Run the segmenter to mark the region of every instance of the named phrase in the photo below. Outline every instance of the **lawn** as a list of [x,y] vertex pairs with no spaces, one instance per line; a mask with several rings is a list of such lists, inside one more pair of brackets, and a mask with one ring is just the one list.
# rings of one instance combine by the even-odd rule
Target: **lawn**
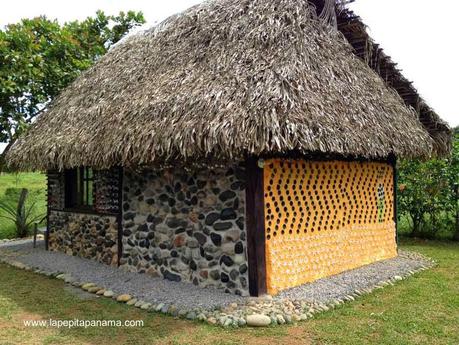
[[[69,291],[63,282],[0,264],[0,343],[7,344],[198,344],[380,344],[459,344],[459,245],[451,242],[409,241],[403,242],[402,248],[421,252],[437,260],[438,267],[415,275],[404,281],[322,314],[311,320],[294,325],[261,329],[246,328],[229,330],[151,313],[123,305],[104,298],[84,300]],[[72,329],[56,328],[26,328],[23,324],[24,319],[45,319],[57,319],[144,320],[144,326],[133,328],[76,328]]]
[[[46,214],[46,178],[44,174],[38,173],[20,173],[16,174],[4,173],[0,173],[0,201],[5,201],[13,205],[16,205],[18,198],[20,189],[25,188],[29,190],[29,200],[27,204],[35,201],[35,211],[32,213],[37,215]],[[4,213],[1,209],[0,212],[0,239],[7,238],[15,238],[15,228],[13,222],[5,219],[1,217]]]

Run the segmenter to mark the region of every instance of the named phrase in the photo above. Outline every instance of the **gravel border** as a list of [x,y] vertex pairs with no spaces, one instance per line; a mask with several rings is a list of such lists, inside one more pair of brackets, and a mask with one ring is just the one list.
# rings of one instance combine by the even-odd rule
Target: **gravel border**
[[139,308],[189,319],[197,319],[212,324],[226,327],[253,326],[263,326],[288,323],[309,319],[316,313],[325,311],[379,288],[391,285],[417,272],[433,267],[436,262],[420,254],[413,252],[400,251],[396,258],[381,261],[284,291],[274,297],[268,296],[256,298],[233,295],[214,288],[202,288],[183,282],[174,282],[155,277],[126,271],[90,260],[71,256],[58,252],[49,252],[44,250],[44,241],[37,241],[37,248],[33,249],[31,239],[0,242],[0,261],[16,267],[55,277],[89,292],[114,299]]
[[153,303],[159,303],[176,304],[189,309],[195,308],[212,309],[224,306],[230,303],[244,301],[241,296],[226,293],[216,289],[204,289],[185,282],[175,282],[152,276],[125,271],[121,269],[102,264],[96,261],[68,255],[63,252],[44,251],[44,241],[37,242],[37,249],[33,249],[31,243],[22,241],[18,243],[11,242],[6,247],[11,251],[19,255],[16,260],[35,269],[51,273],[62,273],[69,274],[77,282],[92,282],[99,286],[112,290],[116,294],[129,294],[134,295],[138,298]]

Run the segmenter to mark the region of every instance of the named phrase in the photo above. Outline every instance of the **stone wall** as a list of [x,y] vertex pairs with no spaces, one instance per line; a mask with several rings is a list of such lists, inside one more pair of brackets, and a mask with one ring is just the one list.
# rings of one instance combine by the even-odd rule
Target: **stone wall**
[[119,211],[120,205],[120,180],[122,172],[118,167],[106,170],[94,170],[94,210],[98,213],[109,213],[117,214]]
[[117,266],[118,262],[118,227],[116,217],[55,211],[50,211],[49,216],[49,249],[51,250],[64,252],[69,255],[78,256],[85,258],[93,259],[112,266]]
[[123,254],[119,264],[125,269],[160,276],[173,281],[187,281],[203,287],[211,286],[223,289],[228,292],[244,295],[248,295],[248,284],[245,221],[245,172],[242,167],[237,166],[227,169],[203,170],[188,173],[184,170],[166,170],[161,172],[149,170],[139,172],[125,171],[123,181]]
[[65,201],[64,198],[64,174],[56,171],[48,171],[47,176],[47,194],[48,208],[55,209],[59,210],[64,208]]

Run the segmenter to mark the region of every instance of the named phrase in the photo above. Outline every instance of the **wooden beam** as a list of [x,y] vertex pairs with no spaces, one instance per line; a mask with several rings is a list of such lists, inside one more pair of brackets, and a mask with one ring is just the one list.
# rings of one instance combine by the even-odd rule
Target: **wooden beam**
[[264,192],[263,169],[258,166],[258,158],[251,157],[246,160],[246,221],[247,243],[248,266],[249,282],[249,291],[251,296],[260,296],[266,294],[267,290],[266,281],[265,232],[264,205]]
[[123,179],[124,171],[123,167],[117,167],[119,176],[118,181],[118,210],[117,214],[118,236],[117,238],[118,242],[118,251],[117,255],[118,255],[117,265],[120,266],[120,260],[122,256],[123,252],[122,237],[123,239],[123,228],[122,224],[123,218],[122,212],[123,214]]
[[50,204],[49,206],[50,198],[50,188],[49,179],[50,171],[48,170],[46,174],[47,192],[47,197],[46,204],[47,208],[46,217],[46,226],[45,239],[44,237],[45,243],[45,250],[48,251],[49,249],[49,238],[50,224],[49,226],[50,220]]

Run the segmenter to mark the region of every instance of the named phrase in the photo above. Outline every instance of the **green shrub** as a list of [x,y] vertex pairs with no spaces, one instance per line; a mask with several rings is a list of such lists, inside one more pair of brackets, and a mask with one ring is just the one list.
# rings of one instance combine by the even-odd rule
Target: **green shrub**
[[458,207],[458,198],[456,192],[456,187],[459,182],[459,132],[456,128],[452,154],[449,158],[441,159],[433,159],[425,162],[417,160],[407,160],[400,162],[399,169],[398,200],[400,233],[407,234],[415,237],[430,238],[453,238],[457,231],[456,214]]

